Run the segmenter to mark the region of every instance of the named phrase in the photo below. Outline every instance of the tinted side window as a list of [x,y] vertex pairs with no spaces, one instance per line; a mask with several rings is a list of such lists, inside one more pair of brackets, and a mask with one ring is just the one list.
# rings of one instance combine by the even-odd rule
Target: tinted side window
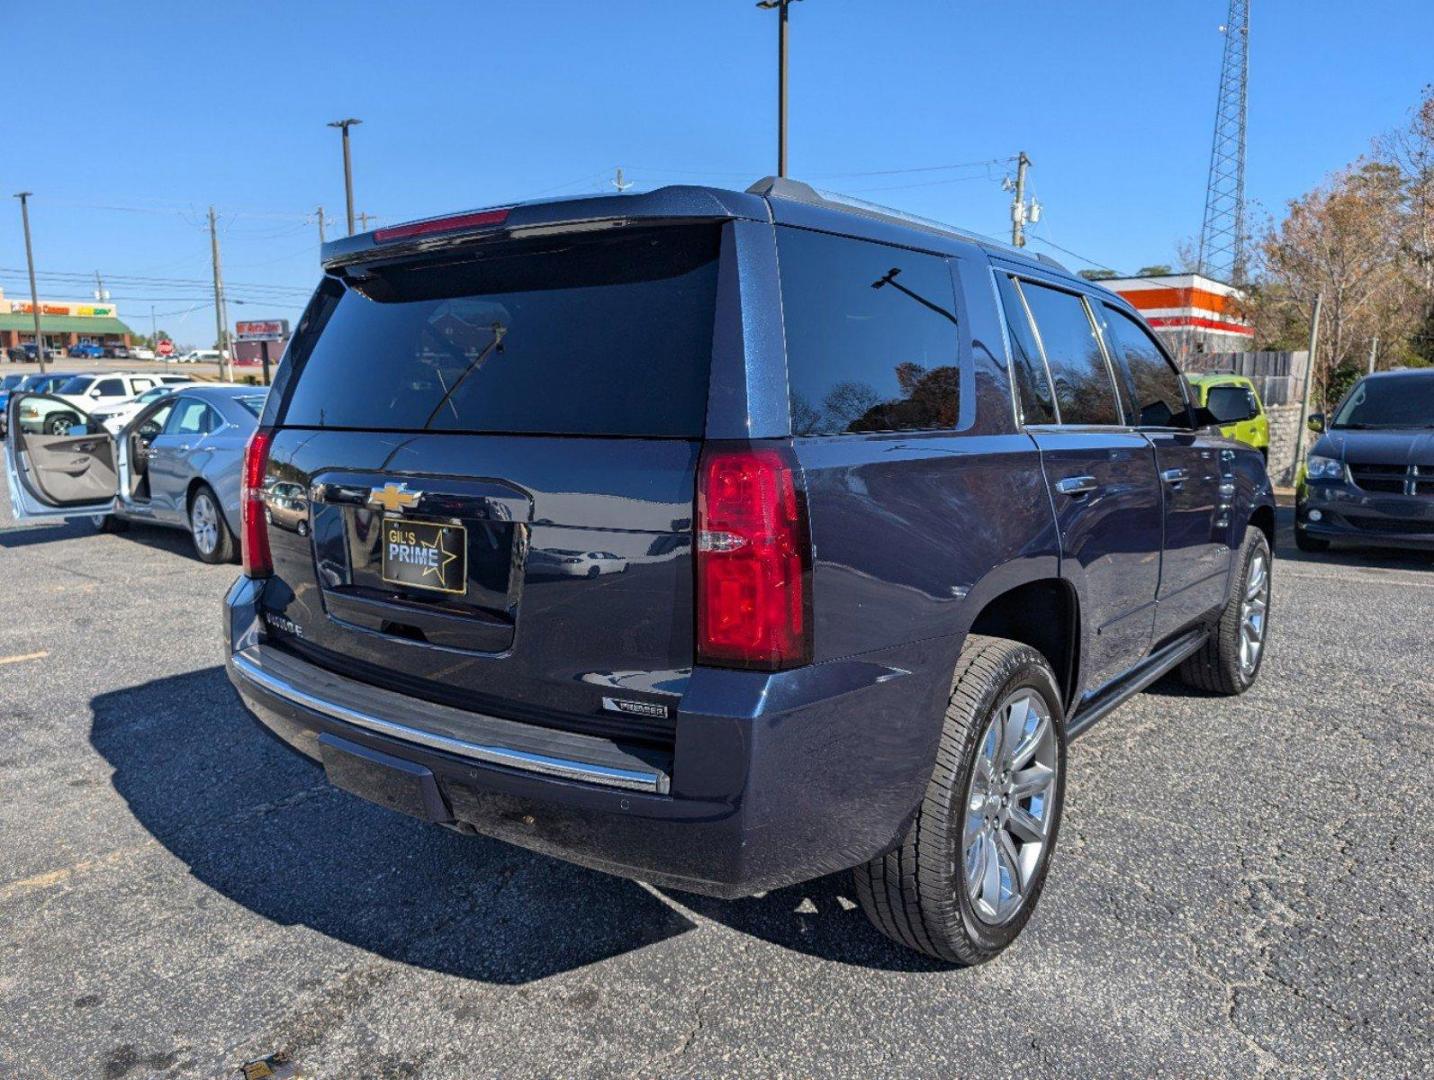
[[1054,385],[1061,423],[1079,425],[1115,425],[1121,423],[1114,386],[1094,327],[1079,296],[1025,281],[1020,286],[1034,319]]
[[959,351],[953,280],[945,258],[793,228],[778,228],[778,249],[793,428],[799,435],[954,428],[959,414]]
[[114,378],[100,380],[97,387],[98,392],[102,396],[123,396],[125,392],[124,384],[120,379]]
[[208,406],[202,401],[192,398],[181,398],[175,405],[165,429],[165,434],[176,434],[193,435],[204,434],[209,430],[207,418]]
[[1014,280],[1005,274],[998,274],[997,278],[1012,355],[1015,379],[1020,397],[1024,422],[1028,424],[1048,424],[1057,422],[1051,390],[1039,347],[1034,336],[1022,297]]
[[1106,308],[1107,322],[1117,359],[1131,385],[1139,412],[1139,426],[1155,427],[1186,426],[1186,401],[1181,377],[1166,359],[1155,341],[1145,329],[1124,313],[1112,308]]

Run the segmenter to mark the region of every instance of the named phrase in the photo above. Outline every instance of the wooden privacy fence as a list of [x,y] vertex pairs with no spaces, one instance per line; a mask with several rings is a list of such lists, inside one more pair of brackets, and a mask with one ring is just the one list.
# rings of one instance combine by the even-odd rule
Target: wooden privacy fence
[[1267,405],[1299,404],[1309,356],[1306,350],[1293,351],[1280,351],[1197,353],[1187,356],[1183,363],[1184,370],[1191,373],[1231,373],[1249,377],[1254,383],[1261,399]]

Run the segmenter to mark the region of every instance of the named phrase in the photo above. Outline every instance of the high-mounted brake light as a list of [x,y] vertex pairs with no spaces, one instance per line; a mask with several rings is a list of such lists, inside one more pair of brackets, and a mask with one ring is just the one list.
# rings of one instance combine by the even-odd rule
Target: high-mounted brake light
[[696,648],[698,663],[776,671],[809,663],[811,656],[810,594],[810,543],[804,503],[799,494],[796,465],[789,448],[768,446],[707,447],[700,462],[697,497],[697,635]]
[[374,232],[375,241],[380,243],[459,231],[470,230],[504,224],[511,208],[502,208],[465,214],[448,216],[379,229]]
[[269,577],[273,572],[264,502],[262,492],[273,434],[272,429],[260,428],[255,431],[246,445],[243,462],[240,508],[241,514],[242,573],[251,578]]

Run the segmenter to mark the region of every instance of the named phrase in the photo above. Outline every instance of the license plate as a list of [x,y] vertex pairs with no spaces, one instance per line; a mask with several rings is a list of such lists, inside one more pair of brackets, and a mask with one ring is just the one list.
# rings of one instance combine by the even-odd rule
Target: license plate
[[383,521],[382,577],[386,582],[411,588],[460,594],[466,591],[466,529],[462,526],[408,520],[386,516]]

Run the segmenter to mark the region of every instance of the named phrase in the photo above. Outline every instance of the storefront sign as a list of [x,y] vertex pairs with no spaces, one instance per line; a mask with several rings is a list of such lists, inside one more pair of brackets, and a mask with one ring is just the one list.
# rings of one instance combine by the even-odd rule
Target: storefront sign
[[265,320],[263,321],[239,321],[235,323],[236,341],[277,341],[286,339],[289,335],[289,320]]
[[[116,308],[112,306],[104,306],[87,304],[43,302],[40,306],[41,314],[53,316],[88,317],[107,318],[116,316]],[[33,304],[27,301],[14,301],[11,305],[12,313],[31,314],[34,309]]]

